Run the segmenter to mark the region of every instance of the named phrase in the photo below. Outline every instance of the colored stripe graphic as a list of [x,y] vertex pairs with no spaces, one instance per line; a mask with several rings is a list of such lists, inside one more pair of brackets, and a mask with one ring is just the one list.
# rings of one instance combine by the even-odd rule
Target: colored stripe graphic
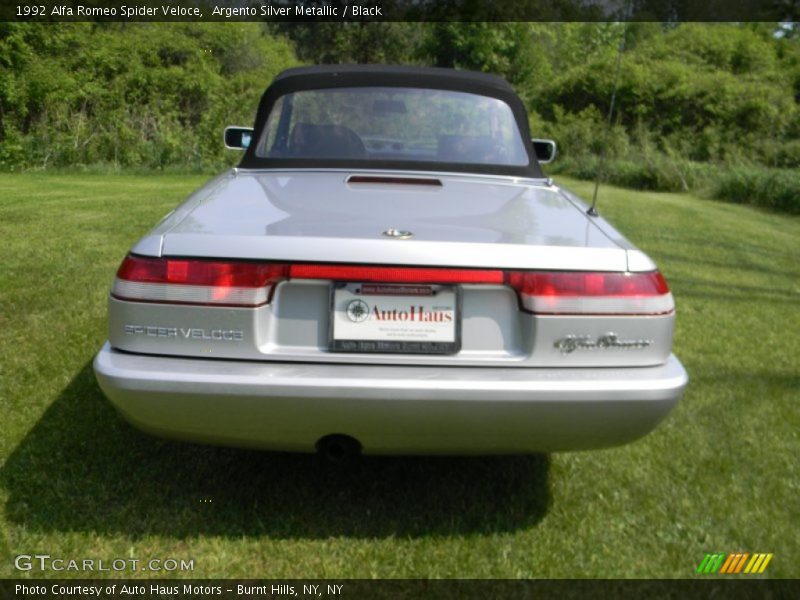
[[754,566],[757,570],[763,560],[764,555],[758,554],[754,554],[748,564],[744,571],[745,573],[758,572],[754,568]]
[[763,573],[766,568],[768,564],[771,560],[773,556],[773,553],[768,553],[770,554],[767,554],[758,572],[759,573]]
[[773,557],[773,553],[756,553],[752,554],[743,552],[729,554],[719,553],[707,553],[697,568],[697,573],[708,574],[718,573],[723,574],[762,574]]
[[716,573],[725,557],[725,554],[706,554],[703,560],[700,564],[697,570],[697,573]]
[[738,562],[736,566],[736,568],[734,572],[738,574],[743,568],[746,561],[749,557],[749,553],[743,553],[742,557],[741,558]]
[[709,562],[712,555],[710,554],[706,554],[696,570],[697,573],[701,573],[705,572],[705,570]]
[[738,559],[739,554],[730,554],[725,562],[719,572],[722,573],[726,573],[730,572],[731,567],[735,564]]

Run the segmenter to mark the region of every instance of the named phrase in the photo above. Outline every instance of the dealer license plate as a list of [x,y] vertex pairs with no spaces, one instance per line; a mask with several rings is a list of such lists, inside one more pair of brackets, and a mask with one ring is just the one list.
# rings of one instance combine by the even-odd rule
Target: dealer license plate
[[331,289],[331,304],[329,350],[337,352],[431,354],[453,354],[458,352],[460,347],[460,318],[459,291],[457,287],[438,285],[360,283],[333,283]]

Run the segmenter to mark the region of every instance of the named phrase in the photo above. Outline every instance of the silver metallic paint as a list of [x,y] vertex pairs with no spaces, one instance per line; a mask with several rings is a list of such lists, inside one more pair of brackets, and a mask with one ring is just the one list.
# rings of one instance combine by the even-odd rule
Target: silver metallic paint
[[687,382],[686,372],[673,355],[663,365],[646,368],[536,369],[345,365],[301,363],[254,363],[145,356],[122,353],[105,344],[93,363],[101,388],[120,411],[139,428],[166,437],[226,445],[312,452],[317,439],[334,432],[358,438],[365,453],[486,454],[586,449],[610,446],[631,441],[651,431],[676,404]]

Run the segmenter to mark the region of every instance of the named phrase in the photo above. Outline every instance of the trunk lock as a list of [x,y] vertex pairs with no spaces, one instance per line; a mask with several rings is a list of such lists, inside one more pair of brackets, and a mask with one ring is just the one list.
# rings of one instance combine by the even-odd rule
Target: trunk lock
[[381,232],[384,236],[396,239],[407,239],[412,237],[413,233],[409,231],[391,228]]

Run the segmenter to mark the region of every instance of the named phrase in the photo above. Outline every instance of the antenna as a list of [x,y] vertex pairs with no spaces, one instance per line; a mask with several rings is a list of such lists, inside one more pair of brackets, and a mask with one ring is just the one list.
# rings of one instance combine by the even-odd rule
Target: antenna
[[[630,18],[630,3],[629,10],[622,33],[616,61],[614,83],[609,109],[607,121],[606,139],[608,139],[612,125],[615,102],[619,84],[622,57],[625,49],[628,27],[628,18]],[[599,216],[596,207],[599,187],[607,154],[605,146],[598,165],[593,195],[592,203],[586,214],[593,217]]]

